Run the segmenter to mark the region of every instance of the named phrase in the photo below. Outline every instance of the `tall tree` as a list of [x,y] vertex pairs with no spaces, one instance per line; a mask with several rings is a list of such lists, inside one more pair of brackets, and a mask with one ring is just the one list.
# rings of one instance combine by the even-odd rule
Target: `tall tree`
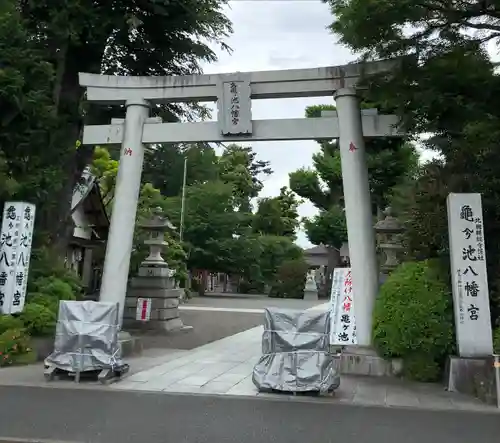
[[298,208],[302,201],[298,199],[294,193],[286,187],[280,188],[280,195],[276,197],[268,197],[259,199],[258,203],[258,207],[253,219],[253,228],[254,232],[266,235],[288,237],[295,240],[296,236],[296,230],[299,224],[299,219]]
[[[320,151],[313,155],[313,161],[314,169],[301,169],[290,174],[290,188],[299,195],[311,201],[320,212],[318,216],[305,220],[305,228],[310,240],[316,244],[321,243],[338,249],[347,240],[343,204],[343,189],[340,153],[338,147],[338,140],[319,140]],[[410,169],[415,169],[417,162],[416,153],[412,145],[407,144],[400,138],[382,138],[365,140],[367,155],[367,163],[374,215],[386,205],[392,189]],[[311,106],[306,109],[306,118],[318,118],[323,109],[336,109],[329,105]],[[373,107],[372,103],[364,103],[363,107]]]
[[143,181],[152,183],[165,197],[176,196],[180,194],[182,189],[184,169],[184,161],[187,160],[186,167],[186,184],[189,185],[216,179],[218,174],[218,159],[214,149],[207,143],[199,143],[184,146],[172,144],[160,144],[146,154],[145,158],[143,176]]
[[[240,220],[239,215],[234,209],[233,185],[219,181],[210,181],[206,183],[192,185],[186,188],[186,196],[184,234],[184,240],[187,245],[189,260],[189,268],[194,269],[209,269],[215,271],[222,271],[228,267],[227,262],[231,260],[231,249],[230,244],[238,230]],[[180,197],[172,197],[165,200],[164,209],[175,225],[179,227],[181,219],[181,206]]]
[[[75,151],[74,144],[81,132],[84,114],[87,122],[107,123],[114,110],[88,107],[83,114],[81,104],[83,96],[78,80],[78,72],[138,75],[181,75],[201,72],[200,61],[215,61],[215,54],[208,45],[215,43],[228,49],[223,40],[232,29],[221,9],[227,0],[147,0],[139,2],[132,0],[97,2],[93,0],[63,0],[37,1],[23,0],[16,2],[27,34],[27,42],[43,52],[43,60],[47,62],[53,73],[47,84],[50,89],[50,98],[58,124],[58,134],[62,134],[59,144],[59,155],[53,157],[57,162],[57,168],[63,171],[65,179],[55,199],[58,203],[57,210],[53,212],[49,226],[56,245],[63,250],[70,233],[69,210],[73,187],[80,178],[82,170],[91,160],[93,147],[85,146]],[[154,112],[171,121],[180,116],[188,118],[206,114],[206,110],[198,106],[184,106],[173,104],[154,108]],[[49,128],[41,126],[49,134],[57,133]]]
[[30,34],[14,0],[4,0],[0,15],[0,106],[2,110],[0,121],[0,155],[2,170],[6,175],[2,188],[2,199],[10,198],[29,201],[37,204],[37,232],[36,239],[45,241],[47,228],[50,215],[56,204],[53,194],[60,190],[65,177],[57,162],[58,158],[66,152],[67,146],[61,149],[62,136],[59,130],[56,110],[50,94],[50,86],[54,74],[51,64],[46,61],[44,52]]
[[256,154],[251,147],[243,146],[235,144],[229,144],[225,148],[219,160],[219,176],[222,181],[233,184],[235,190],[236,204],[241,212],[251,212],[251,199],[257,197],[263,186],[262,179],[262,175],[270,175],[272,172],[268,161],[256,160]]
[[448,192],[481,192],[483,197],[484,219],[489,275],[490,296],[493,302],[492,311],[494,319],[500,315],[500,281],[495,277],[500,259],[500,248],[496,239],[500,233],[498,200],[500,191],[500,184],[496,178],[500,175],[500,155],[495,147],[500,141],[500,114],[495,98],[500,93],[500,80],[486,51],[485,42],[498,42],[500,27],[500,3],[490,1],[484,2],[424,0],[419,2],[388,0],[383,2],[355,0],[328,0],[334,16],[332,29],[344,44],[368,59],[404,56],[398,68],[389,76],[379,76],[367,80],[370,94],[395,109],[402,118],[403,126],[410,136],[425,133],[434,134],[425,145],[441,154],[443,161],[426,166],[414,182],[405,187],[398,199],[400,214],[408,227],[407,238],[412,254],[419,257],[431,257],[448,254],[445,197]]

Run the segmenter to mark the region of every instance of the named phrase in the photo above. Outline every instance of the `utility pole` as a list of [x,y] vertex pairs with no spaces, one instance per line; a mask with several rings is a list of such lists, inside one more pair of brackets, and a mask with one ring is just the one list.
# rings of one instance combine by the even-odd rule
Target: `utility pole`
[[186,188],[187,166],[187,156],[185,156],[184,160],[183,181],[182,189],[181,206],[181,210],[180,231],[180,240],[182,243],[183,237],[184,228],[185,208],[185,192]]

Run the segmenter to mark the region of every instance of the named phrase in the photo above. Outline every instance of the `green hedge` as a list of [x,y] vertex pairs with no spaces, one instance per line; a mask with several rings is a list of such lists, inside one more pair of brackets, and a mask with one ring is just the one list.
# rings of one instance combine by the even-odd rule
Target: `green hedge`
[[304,294],[304,290],[308,268],[307,263],[301,259],[291,260],[283,262],[278,269],[274,284],[272,285],[269,297],[302,299]]
[[23,312],[19,316],[27,332],[32,336],[49,336],[54,334],[57,320],[57,313],[45,306],[33,303],[27,303],[24,308]]
[[0,334],[2,334],[9,330],[14,330],[23,329],[24,326],[22,321],[18,318],[11,315],[0,315]]
[[432,381],[438,378],[446,356],[454,350],[453,312],[452,299],[449,287],[449,275],[440,266],[438,261],[428,261],[404,263],[391,274],[381,288],[379,296],[376,301],[374,310],[373,343],[380,355],[386,358],[403,358],[404,375],[410,378],[425,381]]

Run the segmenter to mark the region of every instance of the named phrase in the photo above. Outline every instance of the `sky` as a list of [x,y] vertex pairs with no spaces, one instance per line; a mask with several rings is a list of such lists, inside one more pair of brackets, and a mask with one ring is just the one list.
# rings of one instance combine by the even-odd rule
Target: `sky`
[[[331,22],[331,15],[327,6],[318,0],[233,0],[226,12],[227,17],[232,21],[234,32],[226,42],[234,50],[230,55],[214,47],[218,57],[218,62],[204,66],[204,73],[227,73],[239,71],[254,71],[310,68],[344,64],[356,58],[348,49],[336,44],[334,36],[329,33],[327,27]],[[313,141],[283,141],[281,142],[255,142],[251,144],[259,159],[269,161],[274,173],[264,179],[264,187],[259,197],[278,195],[281,187],[289,185],[288,174],[302,167],[312,166],[312,154],[318,150],[318,145]],[[305,107],[316,104],[333,103],[333,98],[319,98],[281,99],[254,100],[252,104],[252,119],[262,119],[298,118],[304,117]],[[313,215],[317,212],[311,203],[307,202],[300,206],[299,211],[300,217]],[[300,231],[296,242],[303,247],[309,247],[310,243],[304,232]]]
[[[225,53],[214,47],[218,57],[218,62],[204,65],[204,73],[224,73],[269,70],[294,69],[341,65],[355,60],[357,56],[348,49],[338,43],[336,37],[329,32],[327,27],[332,21],[332,16],[327,5],[318,0],[232,0],[225,13],[233,24],[234,32],[226,42],[233,50],[232,54]],[[288,174],[302,167],[312,167],[312,156],[320,147],[313,141],[285,141],[281,142],[256,142],[251,144],[259,159],[269,161],[274,172],[270,177],[265,178],[261,197],[278,195],[280,187],[289,185]],[[312,105],[333,103],[333,97],[324,98],[311,98],[264,100],[254,100],[252,104],[252,119],[304,118],[305,107]],[[311,203],[306,202],[299,207],[300,217],[311,216],[318,213]],[[302,247],[312,246],[303,231],[299,231],[297,242]],[[426,160],[433,154],[423,151],[421,159]]]

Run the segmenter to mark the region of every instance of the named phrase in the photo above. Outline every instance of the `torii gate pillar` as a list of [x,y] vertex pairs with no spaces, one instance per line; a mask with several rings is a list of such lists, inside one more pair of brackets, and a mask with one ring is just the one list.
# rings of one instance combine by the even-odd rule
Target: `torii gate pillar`
[[358,346],[371,346],[372,320],[372,314],[378,288],[378,275],[375,240],[371,202],[360,106],[355,90],[350,88],[343,88],[336,91],[335,96],[339,127],[339,140],[345,209],[353,286],[353,291],[352,295],[355,301],[356,334]]
[[124,124],[124,131],[114,197],[109,234],[106,251],[100,295],[100,301],[105,302],[119,303],[119,323],[123,321],[124,300],[127,289],[127,285],[136,219],[137,206],[139,197],[144,157],[144,146],[142,142],[143,128],[149,113],[149,104],[143,100],[128,100],[126,104],[126,116]]

